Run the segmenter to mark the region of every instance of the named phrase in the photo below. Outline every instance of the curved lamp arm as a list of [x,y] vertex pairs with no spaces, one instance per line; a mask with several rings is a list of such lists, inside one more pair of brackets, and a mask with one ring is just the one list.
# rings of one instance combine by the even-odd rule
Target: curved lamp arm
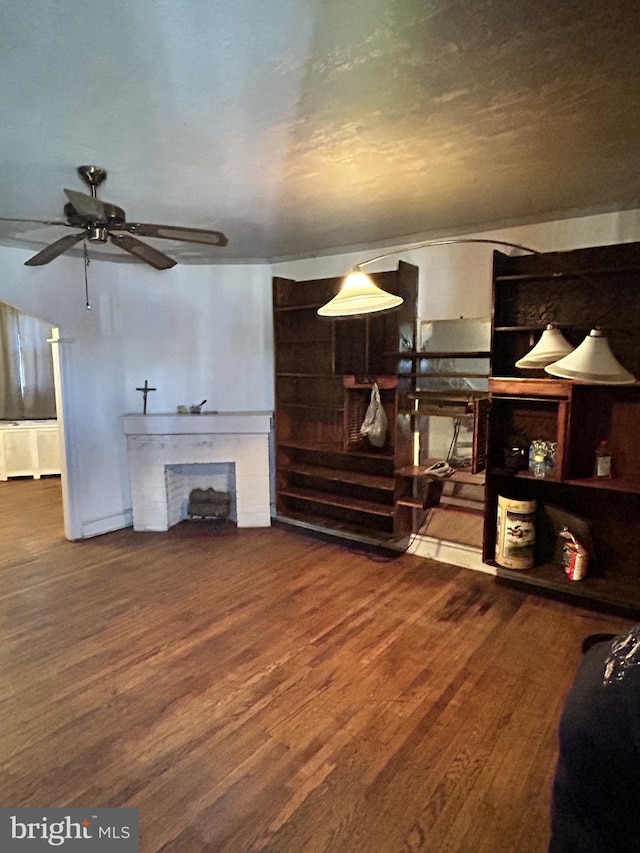
[[362,271],[362,267],[383,259],[417,249],[446,245],[470,243],[491,244],[515,249],[539,255],[538,251],[522,245],[506,241],[483,238],[452,238],[430,241],[404,248],[393,250],[356,264],[344,279],[337,295],[319,309],[317,313],[321,316],[330,317],[353,317],[400,307],[403,301],[401,297],[390,294],[378,287],[368,275]]
[[435,246],[470,243],[489,244],[502,246],[528,252],[532,254],[542,254],[536,250],[519,244],[506,241],[483,238],[450,238],[448,239],[434,240],[404,248],[390,251],[355,265],[354,269],[357,269],[388,257],[417,249],[427,248]]

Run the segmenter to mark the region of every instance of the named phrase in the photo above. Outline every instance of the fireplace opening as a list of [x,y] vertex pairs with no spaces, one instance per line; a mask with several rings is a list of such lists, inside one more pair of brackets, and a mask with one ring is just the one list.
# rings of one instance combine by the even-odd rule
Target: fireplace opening
[[167,502],[168,524],[172,526],[197,515],[190,512],[190,496],[194,490],[206,491],[210,489],[229,496],[227,520],[237,523],[235,462],[218,463],[187,463],[165,466],[165,478]]

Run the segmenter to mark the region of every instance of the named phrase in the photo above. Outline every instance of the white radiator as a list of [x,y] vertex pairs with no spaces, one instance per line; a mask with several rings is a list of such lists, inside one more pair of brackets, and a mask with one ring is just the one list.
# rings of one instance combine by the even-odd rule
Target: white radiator
[[60,474],[61,470],[58,428],[57,420],[41,420],[39,421],[22,421],[0,422],[0,481],[5,481],[12,477],[28,476],[38,479],[43,475]]

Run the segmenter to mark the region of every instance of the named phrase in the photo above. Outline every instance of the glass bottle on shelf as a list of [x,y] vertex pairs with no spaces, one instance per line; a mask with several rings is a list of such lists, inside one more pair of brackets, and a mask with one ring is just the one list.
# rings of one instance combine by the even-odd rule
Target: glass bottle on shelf
[[608,441],[603,439],[596,450],[594,476],[597,478],[608,478],[612,477],[612,459]]
[[534,440],[531,445],[529,451],[529,468],[534,477],[546,477],[552,472],[555,464],[556,444],[557,443],[543,440]]

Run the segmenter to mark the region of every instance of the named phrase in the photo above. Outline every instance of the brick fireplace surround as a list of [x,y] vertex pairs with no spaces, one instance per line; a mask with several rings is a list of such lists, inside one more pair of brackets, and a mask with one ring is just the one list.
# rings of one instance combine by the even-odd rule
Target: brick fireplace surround
[[209,466],[218,463],[234,470],[235,493],[234,498],[237,527],[265,527],[271,524],[269,455],[271,424],[271,412],[225,412],[195,415],[123,415],[122,424],[127,442],[134,531],[165,531],[180,520],[170,506],[171,476],[167,477],[167,470],[175,466]]

